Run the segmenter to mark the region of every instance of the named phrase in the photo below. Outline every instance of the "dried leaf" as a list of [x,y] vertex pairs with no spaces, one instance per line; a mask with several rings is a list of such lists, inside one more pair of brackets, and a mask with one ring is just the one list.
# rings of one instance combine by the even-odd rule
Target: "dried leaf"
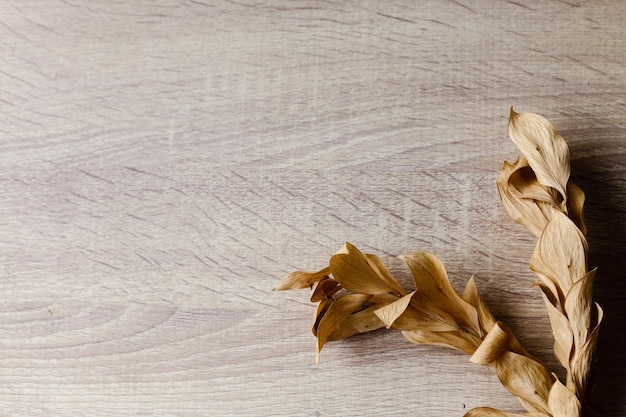
[[318,302],[325,298],[330,298],[341,289],[337,281],[328,277],[326,277],[321,280],[312,284],[311,293],[310,302]]
[[347,242],[330,260],[330,269],[334,278],[338,281],[343,288],[357,293],[368,294],[377,294],[382,293],[397,292],[398,283],[391,277],[392,282],[388,281],[390,276],[379,275],[366,258],[354,245]]
[[583,191],[576,185],[570,181],[567,186],[568,199],[567,201],[568,215],[571,219],[581,231],[584,236],[587,232],[584,222],[584,209],[585,195]]
[[464,288],[463,299],[473,306],[477,310],[479,326],[481,331],[480,336],[482,337],[489,332],[496,323],[495,317],[492,314],[478,291],[475,281],[474,276],[472,276]]
[[480,335],[480,326],[475,308],[461,297],[454,289],[449,280],[444,266],[436,256],[426,252],[416,252],[399,257],[408,265],[413,275],[418,294],[412,298],[414,307],[429,317],[437,317],[465,331]]
[[547,403],[549,392],[553,382],[553,378],[545,366],[534,360],[525,356],[512,352],[505,352],[500,355],[496,361],[496,371],[501,382],[509,391],[523,401],[525,406],[530,407],[529,411],[536,411],[549,414],[549,408]]
[[492,328],[484,339],[481,344],[476,350],[470,359],[471,362],[486,365],[490,364],[496,360],[502,353],[508,349],[509,345],[509,333],[502,328],[502,323],[497,322]]
[[[570,368],[576,391],[577,391],[584,401],[589,392],[586,392],[587,382],[590,373],[593,356],[595,351],[600,327],[603,317],[603,310],[596,302],[595,304],[597,317],[597,323],[584,345],[575,352],[575,356],[571,359]],[[574,388],[567,385],[570,389]]]
[[280,282],[274,289],[275,291],[283,290],[304,289],[321,280],[330,274],[330,267],[326,267],[316,272],[295,271],[291,273]]
[[574,282],[587,273],[587,257],[588,247],[584,236],[572,221],[565,215],[559,212],[553,217],[544,230],[532,256],[530,266],[531,270],[548,278],[555,283],[560,290],[560,302],[564,303],[562,298]]
[[320,321],[317,331],[317,341],[316,364],[319,364],[319,355],[324,345],[328,340],[332,340],[333,333],[337,332],[341,327],[348,316],[363,307],[364,303],[371,297],[367,294],[348,294],[338,298],[332,302]]
[[555,355],[561,364],[569,371],[569,363],[573,346],[573,339],[572,330],[568,319],[552,302],[548,294],[548,289],[542,286],[541,288],[543,297],[550,320],[552,332],[555,340],[554,347]]
[[478,408],[474,408],[464,415],[464,417],[552,417],[547,414],[538,412],[533,412],[525,414],[520,414],[505,412],[495,409],[488,407],[480,407]]
[[364,254],[365,257],[368,263],[377,274],[380,277],[392,287],[398,294],[402,295],[406,295],[406,291],[397,281],[392,275],[382,260],[378,256],[371,254]]
[[565,387],[560,381],[556,380],[552,386],[551,390],[550,390],[548,403],[553,416],[554,417],[576,417],[580,416],[581,406],[580,402],[574,393]]
[[480,339],[467,333],[463,333],[458,331],[442,332],[438,332],[419,330],[411,330],[407,331],[402,331],[402,333],[411,343],[435,345],[449,347],[459,350],[472,355],[480,343]]
[[342,324],[331,336],[329,340],[340,340],[360,333],[364,333],[382,328],[384,325],[375,313],[379,306],[374,305],[352,314],[347,317]]
[[400,298],[396,301],[386,305],[376,310],[375,314],[382,322],[388,328],[390,328],[399,316],[400,316],[404,313],[410,303],[411,299],[415,292],[412,292]]
[[569,150],[565,141],[560,135],[554,126],[546,119],[539,115],[532,113],[516,113],[511,107],[508,129],[509,136],[518,147],[534,171],[539,183],[556,189],[562,196],[565,201],[567,197],[566,190],[570,172]]
[[549,219],[536,202],[531,199],[520,198],[519,194],[509,183],[509,179],[514,172],[519,169],[520,165],[526,163],[524,158],[515,161],[513,165],[505,162],[496,183],[503,206],[512,220],[520,224],[529,230],[536,237],[540,236]]
[[577,350],[585,343],[591,330],[591,318],[592,302],[593,284],[597,268],[588,273],[573,284],[565,297],[564,309],[570,321],[574,339],[574,344]]

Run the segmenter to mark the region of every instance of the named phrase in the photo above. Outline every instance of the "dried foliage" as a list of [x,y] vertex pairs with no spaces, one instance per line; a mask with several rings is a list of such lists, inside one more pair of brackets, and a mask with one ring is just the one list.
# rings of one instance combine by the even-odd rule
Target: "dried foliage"
[[[586,408],[590,395],[590,372],[603,310],[591,300],[595,270],[588,270],[588,248],[583,217],[584,192],[570,181],[569,151],[566,143],[551,123],[535,113],[515,113],[512,108],[507,132],[523,154],[512,164],[505,162],[496,183],[504,208],[512,219],[527,228],[538,240],[529,265],[538,278],[534,284],[539,288],[547,309],[555,341],[555,355],[566,371],[566,379],[563,383],[542,363],[528,353],[505,324],[496,320],[479,294],[473,276],[461,294],[455,290],[441,261],[429,252],[416,252],[401,256],[414,277],[414,289],[403,289],[378,256],[363,253],[348,242],[330,259],[328,266],[316,272],[297,271],[284,278],[275,289],[282,290],[311,288],[311,302],[318,303],[313,322],[313,332],[317,339],[316,363],[325,343],[383,327],[399,330],[410,342],[450,347],[469,354],[472,362],[494,367],[499,380],[520,402],[527,411],[526,416],[578,417],[591,412]],[[481,406],[468,412],[465,417],[511,417],[520,415]]]

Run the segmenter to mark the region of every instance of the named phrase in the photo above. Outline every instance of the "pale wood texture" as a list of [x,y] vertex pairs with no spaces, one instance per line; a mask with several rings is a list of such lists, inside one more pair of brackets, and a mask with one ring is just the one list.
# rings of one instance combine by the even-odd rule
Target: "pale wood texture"
[[293,269],[317,269],[348,239],[365,251],[381,255],[405,284],[411,281],[396,255],[413,250],[431,250],[444,261],[458,289],[475,273],[479,288],[497,316],[510,324],[530,351],[558,370],[545,311],[527,266],[535,239],[505,216],[493,184],[503,161],[516,159],[517,151],[505,134],[509,107],[543,114],[556,125],[571,146],[574,177],[589,196],[586,207],[592,266],[600,266],[595,291],[607,314],[600,347],[594,403],[606,417],[626,415],[625,259],[626,57],[626,3],[619,1],[356,1],[41,1],[3,0],[0,9],[0,416],[461,416],[472,407],[488,405],[521,412],[521,406],[501,386],[492,369],[470,364],[467,356],[448,349],[413,346],[395,332],[380,331],[327,345],[318,368],[314,366],[314,339],[309,330],[312,309],[305,292],[271,292],[278,281]]

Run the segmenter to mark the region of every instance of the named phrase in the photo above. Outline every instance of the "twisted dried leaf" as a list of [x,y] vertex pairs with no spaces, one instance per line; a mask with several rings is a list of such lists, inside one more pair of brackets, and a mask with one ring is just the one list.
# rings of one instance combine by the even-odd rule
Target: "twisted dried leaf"
[[590,376],[591,366],[593,359],[593,355],[596,348],[600,325],[603,318],[603,309],[595,302],[597,322],[586,341],[575,353],[570,362],[570,371],[572,378],[571,386],[568,380],[568,389],[575,389],[583,401],[586,401],[589,393],[587,389],[588,385],[587,383]]
[[565,141],[560,135],[554,126],[546,119],[539,115],[532,113],[516,113],[511,107],[508,129],[509,136],[518,147],[532,168],[539,182],[543,185],[556,189],[561,195],[563,200],[567,199],[566,189],[570,173],[569,149]]
[[581,231],[585,236],[587,232],[584,222],[584,209],[585,195],[583,191],[576,185],[570,181],[567,186],[568,199],[567,202],[568,215],[571,219]]

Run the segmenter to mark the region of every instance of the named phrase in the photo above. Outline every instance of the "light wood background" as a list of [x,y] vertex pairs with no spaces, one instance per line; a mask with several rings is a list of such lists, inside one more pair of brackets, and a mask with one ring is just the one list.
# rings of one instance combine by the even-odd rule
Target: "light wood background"
[[415,346],[392,331],[380,331],[327,345],[316,368],[307,292],[271,292],[278,281],[294,269],[319,269],[346,240],[383,258],[404,284],[411,280],[396,255],[415,250],[431,250],[443,260],[457,289],[474,273],[480,290],[499,318],[509,323],[529,350],[557,370],[546,312],[527,266],[535,239],[504,215],[493,183],[504,160],[514,160],[518,153],[505,134],[509,108],[543,114],[555,124],[571,146],[574,178],[587,193],[586,210],[592,266],[600,266],[595,292],[606,313],[597,366],[596,407],[606,416],[626,416],[625,160],[626,156],[626,3],[619,1],[311,1],[221,0],[154,1],[2,0],[0,14],[0,416],[461,416],[473,407],[487,405],[522,412],[520,405],[500,384],[492,369],[470,364],[467,356],[444,348]]

